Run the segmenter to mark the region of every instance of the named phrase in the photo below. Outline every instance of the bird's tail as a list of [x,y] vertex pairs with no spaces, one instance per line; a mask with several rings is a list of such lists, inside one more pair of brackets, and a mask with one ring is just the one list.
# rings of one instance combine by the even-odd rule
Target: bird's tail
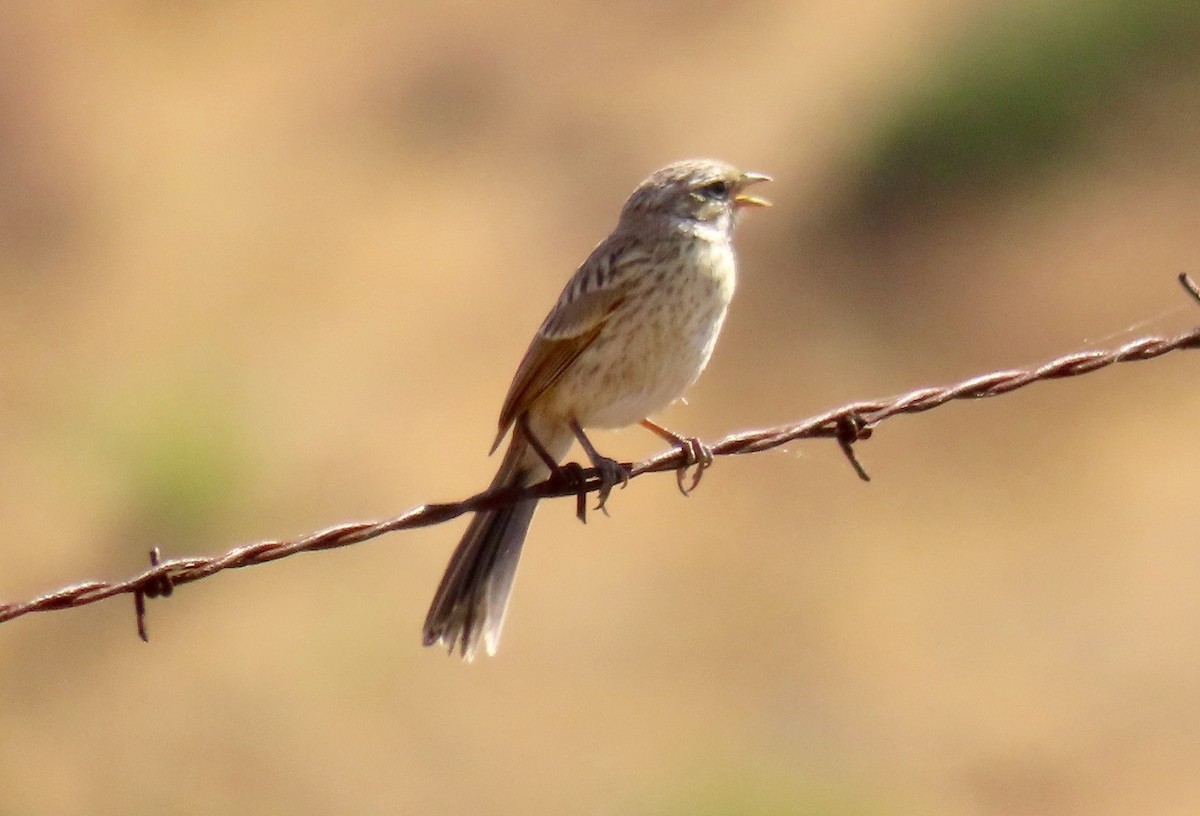
[[[424,622],[423,637],[426,647],[439,642],[453,652],[457,648],[464,659],[472,661],[481,639],[489,656],[496,652],[524,540],[538,501],[534,499],[495,509],[477,512],[451,557]],[[549,471],[519,426],[515,431],[491,487],[522,487],[547,478]],[[566,453],[571,441],[568,435],[564,440],[552,440],[555,444],[547,450],[556,460]]]

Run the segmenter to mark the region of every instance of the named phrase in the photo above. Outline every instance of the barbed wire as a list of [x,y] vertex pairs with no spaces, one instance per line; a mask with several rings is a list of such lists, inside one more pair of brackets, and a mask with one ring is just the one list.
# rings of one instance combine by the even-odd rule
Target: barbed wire
[[[209,577],[225,570],[263,564],[300,553],[322,551],[353,545],[393,532],[441,524],[467,513],[509,505],[523,499],[576,496],[578,516],[585,520],[585,497],[601,487],[596,469],[574,466],[529,487],[486,490],[459,502],[421,504],[390,520],[343,523],[290,541],[268,540],[236,547],[219,556],[175,558],[163,561],[158,547],[150,551],[150,568],[121,582],[89,581],[68,585],[20,603],[0,603],[0,624],[31,613],[83,606],[121,594],[133,594],[139,636],[146,641],[145,598],[169,596],[175,587]],[[885,399],[854,402],[793,424],[729,434],[710,446],[714,456],[744,455],[770,450],[803,438],[835,439],[861,479],[870,479],[854,455],[853,444],[869,438],[876,427],[893,416],[925,412],[955,400],[980,399],[1006,394],[1034,383],[1083,375],[1118,363],[1150,360],[1178,350],[1200,348],[1200,327],[1173,337],[1145,336],[1110,350],[1090,350],[1067,354],[1036,367],[991,372],[948,386],[923,388]],[[652,472],[675,471],[689,464],[688,452],[675,448],[638,463],[626,463],[631,479]],[[1185,274],[1178,279],[1188,293],[1200,303],[1200,287]]]

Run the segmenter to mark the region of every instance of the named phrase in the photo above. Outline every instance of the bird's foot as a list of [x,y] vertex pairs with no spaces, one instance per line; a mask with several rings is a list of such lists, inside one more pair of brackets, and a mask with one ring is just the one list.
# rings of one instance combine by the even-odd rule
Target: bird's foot
[[[681,493],[686,497],[697,487],[705,470],[713,464],[714,456],[711,448],[699,439],[695,437],[680,437],[676,442],[685,455],[685,463],[676,470],[677,484]],[[690,485],[685,488],[684,481],[689,469],[695,468]]]
[[[688,496],[698,485],[704,471],[713,464],[714,456],[712,449],[698,438],[682,436],[646,418],[641,421],[641,425],[681,450],[684,455],[684,462],[676,471],[678,487],[684,496]],[[695,471],[692,477],[690,486],[685,488],[684,481],[688,470],[694,467]]]
[[[618,484],[625,488],[631,476],[630,469],[615,460],[599,454],[587,436],[582,427],[576,420],[572,419],[569,424],[573,432],[588,456],[599,480],[598,503],[596,508],[607,516],[606,502],[614,486]],[[583,520],[582,512],[576,514]]]
[[591,463],[597,472],[600,484],[598,495],[598,503],[595,509],[599,510],[607,516],[606,503],[613,488],[619,484],[623,488],[628,484],[630,477],[630,470],[619,462],[608,457],[596,456]]

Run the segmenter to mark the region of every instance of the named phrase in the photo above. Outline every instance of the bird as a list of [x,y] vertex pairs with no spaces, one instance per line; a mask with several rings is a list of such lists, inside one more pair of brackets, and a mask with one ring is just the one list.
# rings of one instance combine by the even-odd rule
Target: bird
[[[614,485],[627,483],[630,473],[619,463],[598,453],[584,429],[613,429],[639,424],[685,451],[685,465],[676,473],[680,490],[686,495],[712,460],[712,452],[698,440],[674,433],[648,418],[681,397],[708,364],[736,287],[736,266],[731,236],[743,208],[770,206],[770,202],[746,191],[771,177],[712,159],[689,159],[668,164],[644,179],[630,194],[611,233],[598,244],[576,270],[538,330],[519,365],[501,409],[493,454],[511,429],[511,439],[490,488],[521,488],[561,473],[559,464],[577,439],[600,478],[599,508],[603,510]],[[441,645],[471,662],[482,644],[489,656],[496,653],[523,545],[538,499],[523,499],[512,505],[477,511],[453,553],[433,599],[422,629],[424,646]],[[684,488],[684,475],[692,465],[695,471],[690,488]]]

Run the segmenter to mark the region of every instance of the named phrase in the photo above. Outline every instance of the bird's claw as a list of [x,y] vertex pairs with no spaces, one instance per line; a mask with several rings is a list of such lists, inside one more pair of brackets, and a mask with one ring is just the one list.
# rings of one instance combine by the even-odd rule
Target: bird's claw
[[[713,464],[714,458],[712,450],[699,439],[694,437],[682,438],[679,442],[679,446],[685,455],[685,463],[676,470],[678,489],[686,497],[697,487],[705,470]],[[695,467],[690,486],[685,488],[684,480],[688,470]]]
[[629,469],[615,460],[605,457],[597,457],[592,463],[597,472],[600,484],[598,495],[598,503],[595,509],[599,510],[607,516],[606,503],[613,488],[618,484],[623,488],[628,484],[630,477]]

